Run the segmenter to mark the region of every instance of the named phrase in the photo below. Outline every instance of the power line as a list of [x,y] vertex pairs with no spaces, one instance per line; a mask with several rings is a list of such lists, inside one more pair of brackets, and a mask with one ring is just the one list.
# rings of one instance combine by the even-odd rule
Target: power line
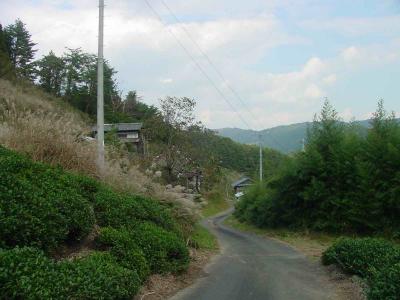
[[218,87],[217,85],[201,66],[190,52],[185,46],[179,39],[175,33],[167,26],[159,14],[149,2],[148,0],[144,0],[147,5],[153,13],[170,33],[175,39],[179,45],[189,57],[193,62],[195,65],[211,84],[217,92],[223,99],[232,109],[238,116],[241,121],[250,129],[251,129],[251,127],[248,123],[241,115],[236,109],[234,106],[224,94]]
[[[248,107],[242,98],[236,90],[231,86],[222,73],[213,62],[207,54],[193,37],[189,31],[183,23],[166,3],[164,0],[161,0],[161,2],[168,11],[173,18],[178,22],[185,33],[192,42],[196,47],[201,54],[206,60],[215,72],[222,80],[226,85],[231,92],[242,105],[249,114],[256,120],[256,117]],[[284,149],[287,147],[283,147],[274,137],[270,136],[269,137],[272,141],[279,146]],[[259,142],[261,142],[261,134],[259,131],[258,134]]]
[[[187,48],[180,40],[176,34],[171,30],[163,20],[159,13],[153,7],[148,0],[144,0],[148,7],[170,33],[199,70],[206,78],[211,84],[217,92],[222,98],[232,109],[237,115],[241,121],[245,124],[247,128],[251,130],[251,126],[249,124],[242,116],[217,85],[197,61]],[[223,81],[232,93],[239,101],[249,114],[254,118],[256,118],[254,114],[248,109],[246,104],[237,92],[233,88],[228,82],[223,75],[205,52],[191,35],[190,33],[182,23],[180,20],[163,0],[161,1],[165,7],[174,18],[177,22],[182,24],[182,27],[186,34],[213,69]],[[269,135],[270,140],[281,148],[285,149],[287,148],[282,145],[273,137]]]
[[183,30],[196,47],[198,50],[207,61],[210,65],[214,71],[215,71],[235,97],[237,98],[242,105],[253,118],[255,118],[255,115],[250,111],[245,103],[238,93],[236,92],[226,79],[213,62],[197,42],[192,36],[183,23],[176,15],[172,10],[165,2],[164,0],[161,0],[161,2],[164,6],[174,18],[181,26]]

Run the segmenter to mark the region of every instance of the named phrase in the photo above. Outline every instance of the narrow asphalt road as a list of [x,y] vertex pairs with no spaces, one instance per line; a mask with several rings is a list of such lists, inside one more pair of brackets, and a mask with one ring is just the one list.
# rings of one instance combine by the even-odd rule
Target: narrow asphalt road
[[277,241],[242,232],[223,225],[223,221],[230,215],[231,211],[219,216],[204,220],[203,225],[212,231],[217,237],[221,247],[221,252],[205,269],[206,275],[191,286],[181,291],[170,299],[175,300],[215,300],[245,300],[249,299],[278,300],[313,300],[336,299],[334,289],[330,286],[328,277],[320,264],[310,260],[290,247]]

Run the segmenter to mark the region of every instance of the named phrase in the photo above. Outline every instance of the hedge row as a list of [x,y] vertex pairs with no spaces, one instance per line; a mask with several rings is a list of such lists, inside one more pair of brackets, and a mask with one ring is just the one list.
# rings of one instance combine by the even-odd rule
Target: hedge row
[[17,247],[11,250],[0,250],[0,293],[4,299],[131,299],[138,292],[140,281],[135,271],[129,270],[118,265],[109,253],[93,253],[89,256],[72,262],[66,261],[60,262],[56,262],[46,257],[43,252],[37,249],[28,247],[20,248]]
[[2,222],[0,229],[0,247],[7,248],[18,246],[33,246],[47,250],[55,248],[62,243],[79,241],[90,232],[95,222],[95,217],[91,203],[84,194],[84,189],[81,189],[80,182],[84,183],[79,176],[64,172],[63,169],[50,167],[44,164],[35,163],[23,156],[0,147],[0,218]]
[[94,208],[97,220],[99,225],[104,227],[109,226],[117,228],[134,228],[139,223],[143,221],[150,221],[162,227],[167,230],[171,230],[177,232],[179,231],[175,222],[166,208],[159,203],[151,199],[136,195],[130,195],[121,193],[117,193],[106,187],[102,187],[96,192],[94,199]]
[[324,252],[322,258],[322,262],[327,265],[332,264],[336,264],[344,271],[350,274],[355,274],[365,279],[369,285],[368,298],[372,300],[384,299],[387,300],[394,300],[399,299],[400,291],[400,248],[392,243],[383,239],[369,238],[362,238],[356,239],[346,238],[342,238]]
[[109,250],[111,254],[117,261],[120,265],[129,269],[135,270],[139,276],[142,282],[147,278],[150,273],[150,269],[142,250],[138,246],[132,238],[131,234],[128,230],[122,229],[115,229],[110,227],[106,227],[101,229],[100,233],[96,240],[97,247],[102,250]]

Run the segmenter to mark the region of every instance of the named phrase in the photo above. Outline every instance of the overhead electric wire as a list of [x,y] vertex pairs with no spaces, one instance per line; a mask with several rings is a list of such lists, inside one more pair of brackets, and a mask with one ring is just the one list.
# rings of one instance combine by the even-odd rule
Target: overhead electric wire
[[219,88],[217,85],[202,67],[186,47],[179,39],[175,33],[168,27],[159,14],[150,3],[148,0],[144,0],[147,5],[153,13],[170,33],[175,39],[180,46],[193,62],[195,65],[211,84],[217,92],[223,99],[233,110],[238,116],[241,121],[250,129],[251,129],[251,127],[248,123],[237,110],[234,106]]
[[[175,39],[179,45],[189,57],[195,65],[211,84],[217,92],[222,98],[232,109],[236,113],[239,118],[246,126],[250,131],[252,128],[235,107],[229,100],[213,80],[207,73],[203,68],[197,61],[187,48],[180,40],[176,34],[171,30],[163,20],[159,13],[153,7],[148,0],[144,0],[148,7]],[[196,47],[201,54],[206,60],[215,72],[222,80],[231,92],[238,100],[249,114],[255,119],[255,115],[249,110],[247,106],[243,100],[240,96],[229,83],[225,78],[221,71],[220,71],[205,52],[191,35],[183,23],[176,15],[172,10],[165,2],[164,0],[161,0],[161,2],[168,11],[173,18],[180,24],[185,33],[192,42]],[[268,134],[268,138],[282,149],[287,149],[282,145],[272,136]],[[253,132],[259,136],[259,142],[261,143],[261,132]]]
[[[178,22],[185,33],[192,42],[196,47],[201,54],[206,60],[215,72],[220,77],[227,87],[236,98],[242,105],[249,114],[256,120],[256,117],[248,107],[242,98],[236,90],[231,86],[222,73],[213,62],[207,54],[193,37],[182,21],[178,17],[166,3],[164,0],[160,0],[163,5],[168,11],[173,18]],[[287,149],[276,140],[273,136],[268,136],[272,142],[284,149]],[[260,132],[256,134],[261,135]],[[261,136],[260,138],[261,141]],[[249,127],[250,130],[250,126]]]

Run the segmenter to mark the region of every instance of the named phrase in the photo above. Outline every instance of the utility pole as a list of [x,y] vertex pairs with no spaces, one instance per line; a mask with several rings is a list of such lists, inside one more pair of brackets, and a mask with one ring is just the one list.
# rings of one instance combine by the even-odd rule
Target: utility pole
[[263,178],[263,164],[262,162],[263,158],[262,153],[262,149],[261,134],[259,134],[259,170],[260,182],[262,182]]
[[99,21],[98,44],[98,59],[97,82],[97,132],[98,154],[98,159],[97,163],[101,173],[103,173],[104,169],[105,158],[104,143],[104,78],[103,61],[104,63],[103,54],[103,49],[104,27],[104,0],[99,0]]

